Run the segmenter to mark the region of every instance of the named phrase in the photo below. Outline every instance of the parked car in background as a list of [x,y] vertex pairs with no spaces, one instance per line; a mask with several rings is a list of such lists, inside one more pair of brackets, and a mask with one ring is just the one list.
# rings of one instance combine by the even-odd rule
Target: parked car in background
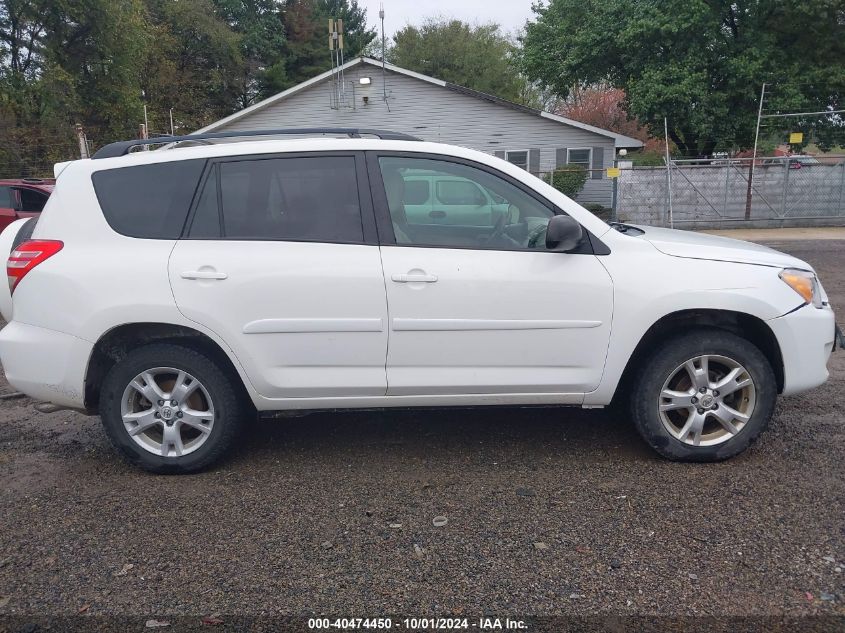
[[813,166],[821,164],[819,160],[816,157],[804,155],[794,155],[789,157],[789,169],[801,169],[802,167]]
[[817,157],[805,155],[794,155],[790,156],[769,157],[762,160],[762,166],[783,166],[784,164],[788,164],[789,169],[800,169],[805,166],[811,166],[823,164],[816,158]]
[[[593,408],[626,402],[632,424],[658,453],[673,460],[718,461],[740,453],[758,437],[771,418],[777,395],[803,392],[825,382],[836,331],[833,309],[812,267],[800,259],[756,244],[684,231],[606,223],[552,187],[510,162],[480,152],[397,134],[346,130],[354,138],[314,138],[227,143],[128,153],[140,140],[107,145],[92,158],[57,165],[58,185],[39,221],[18,220],[0,234],[0,253],[7,254],[8,285],[0,285],[0,312],[9,323],[0,333],[0,359],[10,385],[35,398],[100,415],[110,440],[130,462],[155,472],[192,472],[220,459],[255,414],[322,409],[505,405],[564,405]],[[339,134],[339,130],[318,129],[309,134]],[[221,139],[214,133],[189,139]]]
[[54,180],[32,179],[27,179],[0,180],[0,232],[15,220],[39,215],[43,209],[54,188]]
[[508,212],[509,204],[484,187],[468,179],[455,176],[448,176],[424,170],[406,169],[401,172],[405,183],[404,204],[408,223],[416,225],[442,224],[455,225],[471,225],[476,224],[489,225]]

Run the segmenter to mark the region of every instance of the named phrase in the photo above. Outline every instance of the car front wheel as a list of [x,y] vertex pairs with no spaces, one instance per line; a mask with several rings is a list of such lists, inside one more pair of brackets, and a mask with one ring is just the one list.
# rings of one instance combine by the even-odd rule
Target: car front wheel
[[672,460],[689,461],[716,461],[729,458],[745,450],[762,432],[772,416],[777,393],[775,376],[767,359],[757,347],[748,341],[727,331],[712,329],[700,329],[667,340],[660,345],[645,362],[634,383],[631,395],[631,410],[636,427],[641,435],[658,453]]

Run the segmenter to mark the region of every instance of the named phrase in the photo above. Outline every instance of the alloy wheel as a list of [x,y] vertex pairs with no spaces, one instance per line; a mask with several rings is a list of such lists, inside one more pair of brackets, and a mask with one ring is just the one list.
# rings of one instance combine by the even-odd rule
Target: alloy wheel
[[725,442],[740,433],[752,416],[756,402],[756,388],[753,380],[746,368],[733,359],[719,355],[703,355],[692,358],[676,368],[665,382],[658,397],[658,411],[663,426],[672,436],[688,445],[697,446],[711,446]]
[[169,367],[155,367],[139,373],[125,388],[121,402],[121,415],[125,429],[134,442],[151,453],[165,457],[177,457],[194,452],[204,444],[210,435],[215,419],[214,406],[208,391],[198,379],[185,371]]

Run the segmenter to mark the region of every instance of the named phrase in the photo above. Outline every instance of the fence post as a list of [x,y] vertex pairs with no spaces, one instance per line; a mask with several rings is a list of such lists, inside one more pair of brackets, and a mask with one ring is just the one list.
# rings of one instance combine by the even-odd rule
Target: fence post
[[790,172],[790,159],[787,157],[784,162],[785,168],[782,196],[781,207],[781,227],[783,224],[783,220],[786,215],[786,205],[787,201],[789,180]]
[[[729,182],[732,169],[729,160],[729,164],[726,168],[725,190],[723,208],[723,217],[727,217],[728,215]],[[720,225],[724,223],[723,221]]]
[[845,160],[843,160],[842,165],[842,175],[840,185],[839,203],[837,208],[840,214],[845,215],[845,206],[843,206],[843,202],[845,202]]
[[80,123],[75,124],[75,129],[78,141],[80,158],[85,159],[89,158],[87,142],[86,136],[83,127]]
[[[612,222],[618,222],[618,213],[617,209],[618,205],[619,185],[619,177],[618,175],[612,179],[612,195],[611,218]],[[613,164],[614,168],[618,168],[618,160],[614,149],[614,157]]]

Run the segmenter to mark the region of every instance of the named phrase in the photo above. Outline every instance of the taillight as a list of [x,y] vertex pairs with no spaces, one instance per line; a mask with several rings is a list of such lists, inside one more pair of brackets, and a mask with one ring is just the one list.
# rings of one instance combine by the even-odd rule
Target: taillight
[[56,240],[30,240],[24,242],[12,251],[7,261],[7,274],[10,291],[13,292],[24,276],[38,265],[60,251],[63,247],[63,242]]

